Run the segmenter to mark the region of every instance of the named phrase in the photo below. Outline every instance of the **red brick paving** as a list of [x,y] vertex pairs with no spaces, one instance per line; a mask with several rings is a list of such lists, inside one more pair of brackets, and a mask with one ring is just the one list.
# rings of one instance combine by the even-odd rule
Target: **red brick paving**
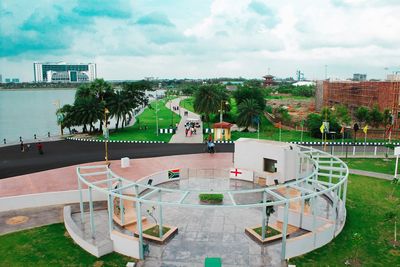
[[[173,168],[198,168],[223,169],[233,167],[232,158],[232,153],[218,153],[216,154],[196,154],[160,157],[136,159],[131,159],[129,168],[122,169],[119,160],[112,161],[111,168],[115,173],[127,179],[136,180],[140,178],[156,172]],[[0,180],[0,197],[12,196],[57,191],[77,190],[77,181],[76,166],[83,166],[104,164],[104,162],[92,162],[94,163],[83,164],[60,168],[13,177]]]

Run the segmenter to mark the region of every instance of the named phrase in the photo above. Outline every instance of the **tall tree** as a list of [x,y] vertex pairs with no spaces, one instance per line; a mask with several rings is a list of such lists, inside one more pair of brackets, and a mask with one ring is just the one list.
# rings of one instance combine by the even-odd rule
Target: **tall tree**
[[105,107],[104,102],[99,102],[96,98],[92,97],[87,98],[79,99],[78,99],[75,104],[74,106],[79,117],[77,119],[77,123],[84,126],[89,125],[90,127],[90,131],[91,133],[94,129],[94,125],[97,121],[102,120],[104,112]]
[[236,91],[234,91],[233,95],[236,100],[237,104],[239,105],[244,101],[247,99],[254,99],[258,106],[263,110],[265,109],[266,103],[262,89],[258,87],[253,87],[241,86],[243,87],[239,87]]
[[392,119],[391,112],[389,109],[385,109],[383,113],[383,122],[384,126],[386,126],[390,124],[391,124],[392,121],[390,120]]
[[123,121],[127,114],[130,114],[132,107],[129,101],[129,97],[128,99],[125,91],[116,91],[112,98],[109,101],[108,105],[111,117],[115,117],[116,118],[116,122],[115,129],[117,131],[119,127],[119,124],[121,118]]
[[341,105],[336,105],[334,111],[334,115],[337,119],[339,123],[343,126],[344,125],[349,125],[351,121],[351,119],[348,108],[344,105],[343,105],[339,104]]
[[368,116],[369,112],[368,108],[361,106],[362,107],[358,107],[358,109],[356,111],[355,116],[358,122],[361,124],[367,121],[368,120]]
[[201,85],[195,93],[194,98],[194,102],[193,106],[195,111],[200,114],[205,114],[206,121],[209,121],[209,115],[213,113],[217,113],[220,108],[222,102],[227,101],[228,97],[226,90],[222,87],[218,85]]
[[254,99],[250,98],[251,99],[245,99],[240,105],[239,103],[238,110],[239,114],[237,120],[237,125],[240,127],[245,127],[245,131],[247,131],[249,126],[255,126],[255,118],[259,118],[262,114],[263,110],[262,109]]
[[374,106],[371,110],[368,115],[368,121],[372,126],[377,128],[378,127],[382,124],[383,120],[383,115],[379,110],[379,109],[378,105],[374,105]]
[[60,121],[61,125],[63,128],[67,128],[69,131],[70,134],[71,132],[71,127],[79,125],[77,115],[75,111],[75,107],[72,105],[67,104],[57,110],[56,114],[62,116],[62,121]]

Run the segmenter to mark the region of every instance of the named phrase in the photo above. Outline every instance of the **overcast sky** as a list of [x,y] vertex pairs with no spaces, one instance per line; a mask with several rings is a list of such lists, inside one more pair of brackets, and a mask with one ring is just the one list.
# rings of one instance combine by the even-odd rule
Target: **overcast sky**
[[33,81],[33,61],[93,62],[97,64],[98,76],[108,80],[139,79],[150,76],[162,78],[181,78],[232,77],[260,78],[268,72],[279,77],[294,77],[297,69],[303,70],[307,79],[324,79],[326,64],[328,77],[349,78],[354,73],[367,73],[369,78],[384,78],[387,73],[400,69],[400,0],[207,0],[112,0],[34,0],[1,0],[0,5],[0,73],[4,77],[18,77],[25,81]]

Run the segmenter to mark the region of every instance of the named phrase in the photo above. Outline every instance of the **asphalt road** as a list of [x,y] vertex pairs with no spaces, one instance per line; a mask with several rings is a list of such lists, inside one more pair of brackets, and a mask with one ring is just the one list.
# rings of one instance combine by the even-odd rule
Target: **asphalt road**
[[[36,145],[32,144],[30,150],[22,153],[19,145],[3,147],[0,148],[0,179],[20,175],[41,171],[84,163],[104,160],[104,143],[63,140],[43,143],[44,154],[40,155],[37,150]],[[123,157],[136,158],[142,158],[160,156],[165,156],[187,154],[204,153],[207,145],[201,144],[141,144],[119,143],[109,143],[109,160],[117,160]],[[234,144],[217,144],[216,147],[217,152],[233,152],[234,148]]]

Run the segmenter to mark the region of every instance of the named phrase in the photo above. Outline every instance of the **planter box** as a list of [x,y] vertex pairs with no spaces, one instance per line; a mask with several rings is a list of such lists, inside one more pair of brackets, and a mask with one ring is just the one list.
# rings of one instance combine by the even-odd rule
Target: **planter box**
[[[173,226],[167,225],[163,225],[163,227],[167,227],[171,229],[165,233],[163,233],[163,237],[161,238],[150,235],[143,233],[143,237],[145,240],[154,242],[158,244],[164,244],[174,237],[177,233],[178,235],[178,228]],[[147,230],[157,225],[154,224],[152,224],[143,229],[143,231]],[[139,235],[138,231],[135,231],[134,235],[136,236],[134,237],[138,237]]]
[[[249,227],[245,228],[245,232],[249,237],[255,241],[260,244],[266,244],[266,243],[281,239],[282,237],[282,233],[266,238],[263,240],[262,240],[260,235],[253,230],[255,228],[261,227],[261,225],[254,227]],[[280,232],[280,230],[273,226],[269,225],[269,227],[274,229]]]

